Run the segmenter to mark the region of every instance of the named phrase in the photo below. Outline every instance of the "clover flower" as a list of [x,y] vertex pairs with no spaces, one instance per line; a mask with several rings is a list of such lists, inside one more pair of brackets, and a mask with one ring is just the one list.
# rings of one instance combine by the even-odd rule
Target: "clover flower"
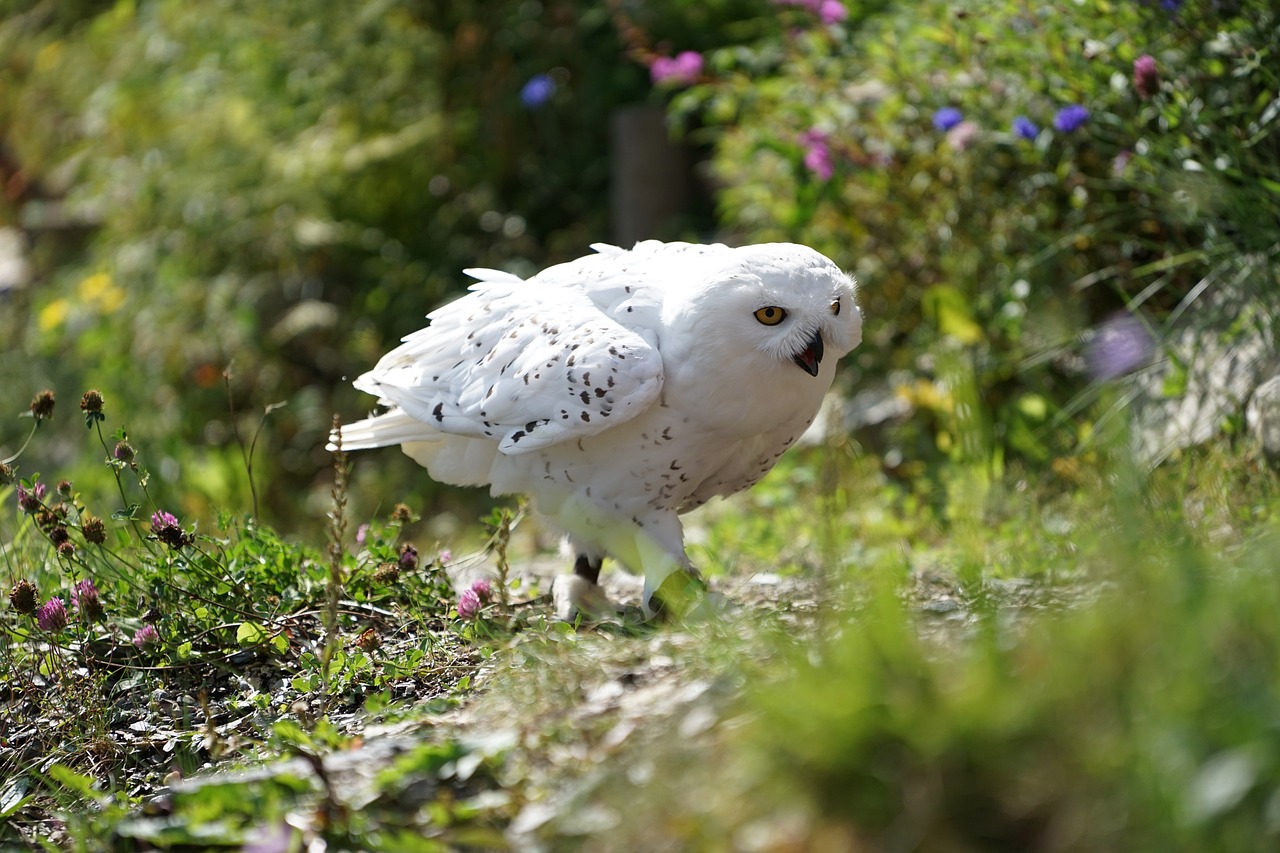
[[30,405],[30,411],[34,418],[39,422],[50,418],[54,410],[56,400],[54,391],[46,389],[35,395]]
[[1066,133],[1072,132],[1083,126],[1090,116],[1089,110],[1081,105],[1069,105],[1059,110],[1054,119],[1054,126],[1059,132]]
[[469,586],[470,591],[474,592],[482,603],[487,603],[492,600],[493,592],[493,587],[490,581],[486,579],[478,579]]
[[159,634],[155,627],[151,624],[146,624],[139,629],[134,635],[132,639],[132,643],[139,648],[159,642]]
[[355,538],[356,543],[360,545],[365,544],[370,526],[367,522],[359,526],[356,533]]
[[17,490],[17,500],[20,507],[25,513],[34,514],[41,509],[46,487],[42,482],[36,481],[29,490],[20,484]]
[[49,633],[57,633],[64,629],[68,623],[65,605],[60,597],[53,597],[37,610],[36,617],[37,625],[40,629]]
[[963,114],[958,108],[947,106],[939,109],[935,112],[932,121],[934,128],[941,132],[945,132],[950,130],[963,121]]
[[175,551],[194,543],[194,537],[183,529],[174,515],[158,509],[151,518],[152,537],[167,545]]
[[374,580],[381,584],[388,585],[393,584],[399,580],[400,574],[400,567],[398,563],[394,562],[384,562],[379,565],[374,573]]
[[102,519],[86,514],[81,519],[81,533],[87,542],[100,545],[104,543],[106,538],[106,528]]
[[556,90],[556,85],[554,81],[548,74],[540,73],[530,78],[521,89],[520,100],[527,109],[537,109],[544,105],[552,96]]
[[103,412],[104,399],[98,390],[90,390],[83,393],[79,408],[85,413],[86,426],[92,427],[95,422],[100,422],[106,418]]
[[113,450],[113,458],[117,461],[123,463],[132,463],[136,455],[135,451],[131,444],[124,440],[120,440],[115,446]]
[[416,547],[410,543],[406,543],[401,546],[399,554],[399,563],[402,569],[411,571],[417,568],[419,563],[419,555]]
[[14,469],[6,463],[0,462],[0,486],[10,485],[14,482],[15,474]]
[[35,611],[38,603],[38,589],[29,581],[23,579],[15,583],[9,594],[10,606],[17,612],[24,615],[29,615]]
[[702,73],[704,62],[703,57],[695,51],[684,51],[673,57],[657,57],[650,63],[650,73],[653,84],[659,84],[670,83],[680,85],[689,85],[695,82]]
[[1034,141],[1039,133],[1039,128],[1032,120],[1025,116],[1021,115],[1014,118],[1012,125],[1012,130],[1015,136],[1028,141]]
[[401,525],[410,524],[415,520],[413,511],[406,503],[397,503],[393,509],[391,516],[392,521]]
[[469,588],[460,595],[457,605],[457,610],[459,618],[466,620],[471,620],[477,617],[483,605],[478,595],[475,590]]
[[1145,99],[1153,97],[1159,90],[1160,78],[1158,67],[1155,58],[1148,54],[1144,54],[1133,61],[1133,81],[1135,89],[1141,98]]
[[91,621],[95,621],[101,618],[104,612],[98,590],[91,579],[84,579],[73,585],[71,592],[71,600],[73,605],[80,614],[82,618]]

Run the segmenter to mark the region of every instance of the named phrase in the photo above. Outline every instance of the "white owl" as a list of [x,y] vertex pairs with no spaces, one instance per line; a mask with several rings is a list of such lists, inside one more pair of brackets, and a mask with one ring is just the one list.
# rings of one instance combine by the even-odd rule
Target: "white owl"
[[386,411],[340,429],[344,450],[398,445],[436,480],[454,485],[489,486],[493,495],[526,493],[539,512],[563,528],[576,555],[573,577],[555,585],[556,612],[564,620],[609,606],[597,578],[606,555],[644,576],[644,613],[689,606],[692,591],[703,588],[685,553],[680,513],[757,483],[812,422],[834,377],[836,361],[860,343],[862,322],[854,280],[823,255],[802,245],[779,243],[740,247],[645,241],[628,250],[596,243],[595,254],[549,268],[527,280],[486,268],[465,271],[479,280],[466,295],[429,314],[430,325],[412,334],[353,384],[379,398]]

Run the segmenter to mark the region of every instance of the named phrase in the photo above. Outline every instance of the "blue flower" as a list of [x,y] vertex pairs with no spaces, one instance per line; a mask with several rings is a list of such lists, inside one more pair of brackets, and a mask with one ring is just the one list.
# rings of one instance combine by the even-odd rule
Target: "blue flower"
[[1039,128],[1035,123],[1025,116],[1019,115],[1013,121],[1012,126],[1012,130],[1015,135],[1027,141],[1034,141],[1039,133]]
[[938,131],[944,132],[948,131],[963,121],[963,115],[961,111],[954,107],[943,107],[936,111],[932,119],[933,125]]
[[529,109],[538,109],[549,100],[556,90],[556,85],[549,75],[541,73],[529,79],[520,92],[520,98],[525,107]]
[[1054,119],[1054,126],[1059,132],[1069,133],[1078,129],[1087,121],[1090,115],[1089,110],[1081,105],[1069,105],[1059,110]]

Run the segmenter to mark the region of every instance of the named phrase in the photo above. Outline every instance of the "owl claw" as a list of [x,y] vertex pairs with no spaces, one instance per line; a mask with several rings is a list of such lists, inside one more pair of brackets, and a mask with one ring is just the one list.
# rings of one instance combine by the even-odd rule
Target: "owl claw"
[[671,573],[645,602],[645,612],[656,620],[680,619],[685,620],[701,620],[724,611],[728,602],[721,594],[711,591],[706,583],[695,571],[681,569]]
[[617,616],[621,611],[618,605],[609,599],[602,586],[578,575],[556,577],[552,585],[552,597],[555,616],[562,621],[572,623],[580,620],[598,620]]

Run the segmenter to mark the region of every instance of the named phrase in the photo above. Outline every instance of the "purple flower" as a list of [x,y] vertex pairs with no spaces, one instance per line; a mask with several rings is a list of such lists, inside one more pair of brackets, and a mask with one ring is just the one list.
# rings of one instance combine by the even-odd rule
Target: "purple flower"
[[1034,141],[1039,133],[1039,127],[1031,120],[1027,116],[1018,115],[1013,121],[1012,126],[1012,130],[1015,135],[1020,138],[1029,141]]
[[451,563],[453,559],[452,551],[446,548],[440,550],[437,555],[436,559],[442,566]]
[[419,563],[419,555],[415,546],[409,543],[406,543],[401,546],[398,560],[401,567],[406,570],[411,571],[417,568]]
[[941,108],[935,112],[932,121],[934,126],[938,131],[945,132],[950,130],[963,121],[963,113],[957,108],[948,106]]
[[1081,105],[1069,105],[1059,110],[1054,119],[1054,126],[1059,132],[1066,133],[1072,132],[1083,126],[1090,116],[1089,110]]
[[67,614],[63,600],[55,596],[39,608],[36,615],[37,625],[41,630],[51,633],[58,633],[67,626]]
[[359,525],[355,537],[356,544],[362,545],[366,542],[367,536],[370,526],[368,523]]
[[1170,13],[1179,11],[1183,4],[1183,0],[1161,0],[1160,4],[1161,8]]
[[693,51],[684,51],[673,57],[658,57],[653,60],[650,66],[651,78],[654,84],[670,83],[680,85],[689,85],[695,82],[702,73],[704,61],[702,55]]
[[1133,70],[1133,81],[1135,89],[1141,98],[1147,99],[1154,96],[1159,90],[1160,78],[1156,60],[1150,54],[1143,54],[1134,61]]
[[537,109],[544,105],[552,96],[556,90],[556,84],[548,74],[540,73],[530,78],[522,88],[520,94],[520,100],[527,109]]
[[469,590],[475,593],[478,599],[483,603],[487,603],[492,599],[493,589],[491,582],[486,579],[480,579],[471,584]]
[[1149,361],[1154,350],[1154,343],[1150,334],[1140,320],[1132,314],[1122,313],[1110,318],[1097,327],[1087,349],[1087,361],[1089,373],[1096,379],[1111,380],[1132,372]]
[[158,643],[160,638],[155,627],[150,624],[146,624],[137,631],[132,639],[132,643],[136,646],[140,648],[147,645]]
[[168,512],[161,510],[156,510],[151,519],[152,536],[175,550],[180,549],[193,543],[194,538],[182,528],[177,518]]
[[848,18],[848,11],[844,4],[841,0],[823,0],[818,7],[817,11],[821,20],[825,24],[829,25],[836,24]]
[[82,619],[93,621],[101,618],[104,613],[98,590],[91,579],[85,579],[78,582],[72,587],[71,594],[72,603],[80,614]]
[[815,129],[811,129],[801,134],[800,141],[805,147],[803,162],[806,168],[821,180],[825,181],[830,179],[835,173],[828,141],[828,136],[825,132]]
[[482,607],[482,603],[478,595],[474,589],[468,589],[462,593],[458,600],[457,609],[459,618],[467,620],[473,619],[477,617]]
[[33,484],[30,492],[20,484],[17,490],[17,500],[22,510],[28,513],[34,513],[40,510],[46,490],[44,483],[38,481]]

